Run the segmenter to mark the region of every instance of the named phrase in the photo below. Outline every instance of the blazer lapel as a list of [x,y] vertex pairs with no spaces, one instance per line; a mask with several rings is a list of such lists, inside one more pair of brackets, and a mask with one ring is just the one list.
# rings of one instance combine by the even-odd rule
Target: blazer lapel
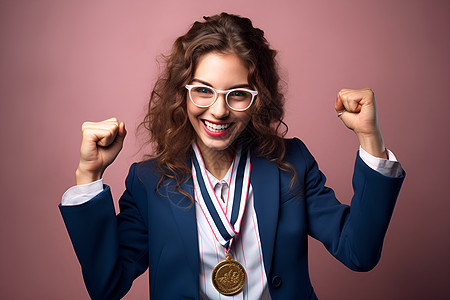
[[263,255],[263,260],[267,276],[271,268],[272,259],[278,220],[279,202],[279,170],[275,163],[269,162],[266,158],[252,157],[251,181],[254,197],[254,204],[257,217]]
[[[193,278],[196,283],[194,286],[198,286],[199,272],[199,259],[198,236],[195,209],[195,204],[193,204],[189,198],[174,189],[174,182],[168,184],[167,189],[170,199],[170,206],[182,240],[184,245],[184,249],[180,249],[187,257],[186,261],[193,273]],[[182,189],[187,192],[194,198],[194,191],[192,177],[188,181],[181,185]]]

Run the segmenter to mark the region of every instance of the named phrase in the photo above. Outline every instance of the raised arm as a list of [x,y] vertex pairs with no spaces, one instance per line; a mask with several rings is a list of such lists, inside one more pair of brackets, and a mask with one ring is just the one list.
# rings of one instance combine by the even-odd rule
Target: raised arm
[[373,90],[367,88],[358,90],[348,89],[343,89],[338,92],[335,109],[343,123],[350,129],[354,131],[358,138],[361,146],[368,153],[376,157],[383,158],[387,158],[386,150],[384,144],[383,138],[378,123],[378,117]]
[[85,122],[82,126],[82,140],[80,154],[80,161],[76,173],[76,181],[77,185],[90,183],[101,178],[105,170],[115,159],[121,150],[123,146],[124,139],[126,135],[125,123],[121,122],[119,123],[116,118],[112,118],[99,122]]

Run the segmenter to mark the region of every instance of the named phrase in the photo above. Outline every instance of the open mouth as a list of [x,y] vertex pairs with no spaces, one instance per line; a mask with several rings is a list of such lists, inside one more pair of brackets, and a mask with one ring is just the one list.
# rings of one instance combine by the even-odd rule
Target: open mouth
[[218,133],[226,131],[232,124],[232,123],[221,124],[217,124],[210,122],[206,120],[202,120],[207,129],[211,131],[211,132]]

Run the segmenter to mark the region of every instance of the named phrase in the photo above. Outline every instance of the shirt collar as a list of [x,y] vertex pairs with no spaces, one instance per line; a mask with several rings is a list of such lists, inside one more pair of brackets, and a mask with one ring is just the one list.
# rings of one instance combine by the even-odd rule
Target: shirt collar
[[213,187],[220,183],[221,184],[227,184],[229,187],[230,181],[230,179],[232,171],[233,164],[231,164],[225,176],[221,179],[220,180],[213,176],[207,169],[206,172],[210,180]]

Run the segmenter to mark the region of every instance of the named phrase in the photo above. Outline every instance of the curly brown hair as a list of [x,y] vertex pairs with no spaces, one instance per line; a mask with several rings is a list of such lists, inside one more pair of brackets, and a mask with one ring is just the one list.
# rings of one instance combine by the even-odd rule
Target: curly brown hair
[[[169,55],[164,56],[165,67],[156,82],[149,101],[147,114],[140,125],[149,131],[153,153],[152,157],[157,159],[158,168],[162,175],[158,187],[165,179],[171,178],[177,181],[177,188],[191,176],[191,170],[187,163],[189,158],[192,153],[191,144],[195,137],[195,132],[189,121],[186,102],[187,92],[184,86],[191,83],[199,58],[208,53],[215,52],[225,54],[234,54],[241,58],[249,71],[248,80],[249,84],[259,92],[252,106],[251,120],[238,139],[242,143],[251,148],[252,153],[276,162],[280,169],[290,172],[293,176],[293,181],[296,174],[292,166],[284,160],[286,150],[283,138],[287,131],[287,125],[283,122],[284,112],[284,96],[280,90],[280,79],[275,58],[277,52],[270,48],[263,31],[253,26],[250,19],[225,13],[208,17],[203,17],[204,21],[194,23],[186,34],[176,39]],[[184,194],[192,198],[184,192],[180,190]]]

